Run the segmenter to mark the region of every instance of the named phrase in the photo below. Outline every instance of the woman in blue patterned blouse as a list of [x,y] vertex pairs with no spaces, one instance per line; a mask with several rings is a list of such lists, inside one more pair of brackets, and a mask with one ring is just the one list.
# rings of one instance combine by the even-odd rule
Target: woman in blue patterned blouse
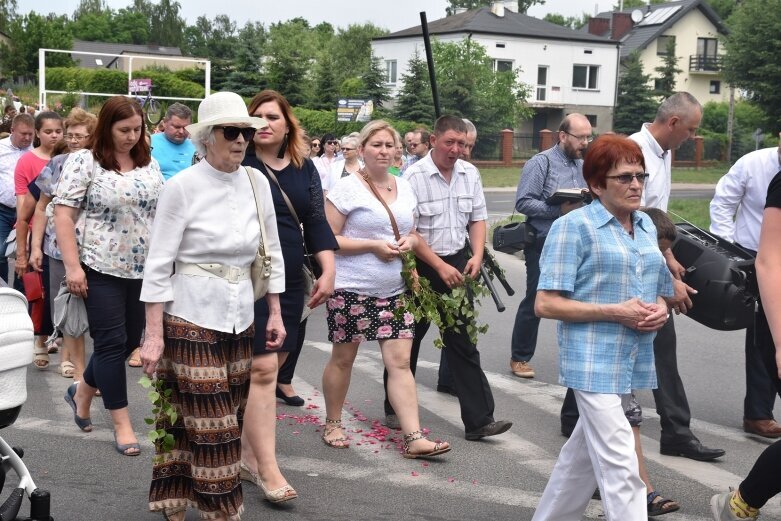
[[571,212],[554,222],[542,252],[541,273],[535,307],[537,316],[558,320],[560,384],[573,388],[581,417],[561,452],[532,521],[581,518],[596,485],[600,488],[607,521],[647,520],[645,485],[640,478],[632,430],[624,414],[621,397],[636,389],[648,389],[657,386],[652,344],[655,333],[669,317],[664,298],[673,294],[671,277],[658,246],[656,229],[648,216],[638,211],[644,183],[648,176],[640,147],[626,137],[604,136],[590,147],[583,166],[583,174],[595,200],[590,205]]

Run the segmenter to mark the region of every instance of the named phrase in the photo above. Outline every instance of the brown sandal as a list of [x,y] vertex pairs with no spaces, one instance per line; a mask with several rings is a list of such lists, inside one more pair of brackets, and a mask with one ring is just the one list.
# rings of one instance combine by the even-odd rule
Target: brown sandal
[[341,419],[334,420],[326,418],[326,424],[323,432],[322,439],[327,446],[334,448],[341,449],[345,449],[349,447],[349,440],[344,436],[332,439],[326,438],[337,429],[342,429]]
[[426,452],[416,453],[411,452],[410,448],[410,444],[415,441],[422,439],[427,439],[420,430],[409,433],[403,436],[403,457],[409,459],[428,458],[440,455],[450,451],[451,448],[448,442],[437,442],[432,450]]

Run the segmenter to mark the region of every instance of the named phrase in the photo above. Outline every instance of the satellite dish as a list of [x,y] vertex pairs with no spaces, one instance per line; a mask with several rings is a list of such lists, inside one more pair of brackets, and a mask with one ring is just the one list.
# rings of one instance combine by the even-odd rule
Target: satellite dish
[[636,9],[631,12],[631,19],[634,23],[638,23],[643,20],[644,16],[642,11],[640,9]]

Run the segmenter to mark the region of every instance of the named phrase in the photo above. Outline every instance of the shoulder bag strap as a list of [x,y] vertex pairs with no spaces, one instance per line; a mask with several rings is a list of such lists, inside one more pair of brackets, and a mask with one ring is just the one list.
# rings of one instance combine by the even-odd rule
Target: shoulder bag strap
[[247,173],[253,192],[255,200],[261,235],[259,246],[259,252],[264,258],[266,255],[264,244],[264,238],[266,233],[262,211],[262,204],[261,204],[259,191],[257,185],[257,181],[251,170],[245,166],[245,170]]
[[380,202],[387,212],[393,229],[396,240],[400,242],[401,236],[395,218],[392,212],[387,204],[379,193],[376,188],[371,181],[368,174],[364,169],[360,169],[359,173],[362,177],[367,183],[370,189],[373,194]]
[[304,251],[305,255],[305,259],[311,271],[312,267],[310,261],[310,256],[306,244],[303,227],[290,199],[282,188],[276,176],[273,171],[265,162],[261,161],[261,163],[265,169],[268,176],[275,184],[279,190],[293,218],[301,232]]

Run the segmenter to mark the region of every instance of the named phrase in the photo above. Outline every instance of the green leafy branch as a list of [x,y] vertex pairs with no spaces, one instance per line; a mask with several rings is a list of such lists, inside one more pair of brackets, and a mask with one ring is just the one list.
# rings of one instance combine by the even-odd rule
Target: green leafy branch
[[171,451],[174,445],[174,436],[166,430],[165,426],[174,426],[179,415],[169,399],[174,389],[165,388],[164,381],[157,378],[151,379],[145,374],[138,382],[142,387],[149,390],[147,396],[152,405],[152,417],[145,417],[144,422],[152,427],[147,436],[154,445],[156,450],[155,460],[161,460],[163,454]]
[[416,258],[412,252],[406,252],[401,255],[403,266],[401,274],[410,292],[401,296],[402,306],[395,311],[398,319],[408,312],[414,316],[415,321],[426,320],[436,325],[439,331],[439,335],[434,341],[434,346],[440,349],[444,346],[442,335],[445,331],[463,327],[469,336],[471,342],[477,344],[478,334],[485,334],[488,329],[488,324],[479,324],[477,320],[479,313],[473,302],[479,303],[480,298],[488,294],[488,290],[476,280],[468,276],[464,276],[464,284],[452,289],[449,293],[441,294],[432,289],[429,280],[418,275],[416,269]]

